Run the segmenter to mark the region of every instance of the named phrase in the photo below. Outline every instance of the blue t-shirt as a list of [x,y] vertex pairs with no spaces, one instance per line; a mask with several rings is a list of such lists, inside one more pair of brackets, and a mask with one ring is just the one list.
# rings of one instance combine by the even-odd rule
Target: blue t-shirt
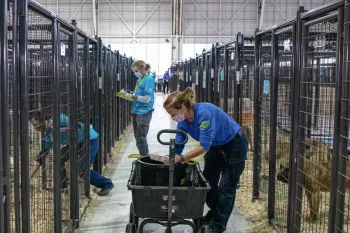
[[[49,128],[46,130],[45,135],[45,149],[51,149],[53,145],[53,123],[51,118],[49,121]],[[78,129],[78,143],[83,142],[85,134],[85,125],[81,122],[79,122]],[[63,128],[69,128],[70,124],[69,121],[69,117],[64,114],[60,114],[60,127]],[[69,130],[67,131],[62,131],[60,137],[60,144],[63,145],[67,145],[69,142],[69,138],[70,138],[69,134]],[[90,140],[96,139],[99,136],[97,132],[92,128],[90,128]]]
[[[211,146],[220,146],[225,144],[232,140],[240,129],[240,125],[236,122],[227,114],[220,108],[215,105],[208,103],[199,103],[194,105],[194,119],[192,123],[190,123],[186,120],[178,123],[177,128],[178,130],[182,130],[188,133],[191,137],[200,142],[200,146],[204,148],[207,152]],[[176,154],[181,154],[184,148],[184,145],[180,146],[176,144],[175,148]],[[175,140],[177,142],[184,142],[184,136],[177,133]]]
[[150,95],[151,99],[149,103],[143,103],[138,101],[134,101],[132,105],[132,113],[138,115],[145,114],[153,110],[154,100],[155,84],[155,80],[149,75],[148,75],[142,80],[141,78],[137,80],[136,85],[138,85],[141,81],[141,85],[138,88],[134,93],[135,96],[145,96]]
[[163,79],[164,81],[168,81],[170,78],[169,74],[164,74]]

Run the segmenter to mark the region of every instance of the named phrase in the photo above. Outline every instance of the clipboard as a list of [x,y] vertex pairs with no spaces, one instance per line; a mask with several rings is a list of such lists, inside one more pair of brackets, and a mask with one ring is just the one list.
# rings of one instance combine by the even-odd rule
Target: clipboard
[[135,102],[134,101],[132,98],[131,100],[126,98],[125,96],[120,93],[122,92],[116,92],[115,95],[120,98],[127,100],[131,102]]

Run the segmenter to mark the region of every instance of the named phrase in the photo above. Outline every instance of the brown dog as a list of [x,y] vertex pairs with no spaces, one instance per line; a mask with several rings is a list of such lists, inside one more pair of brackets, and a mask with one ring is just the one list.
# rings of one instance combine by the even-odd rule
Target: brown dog
[[250,126],[246,125],[242,125],[241,128],[242,130],[246,135],[248,139],[249,143],[249,151],[254,152],[253,143],[253,135],[252,128]]
[[[304,155],[303,184],[309,207],[310,213],[308,219],[312,220],[312,221],[317,219],[319,212],[321,196],[321,192],[326,192],[330,191],[331,187],[331,168],[332,164],[331,157],[331,153],[330,149],[326,143],[320,141],[307,139],[306,142],[309,144],[306,148]],[[289,168],[289,160],[285,161],[285,165],[280,164],[280,170],[277,176],[277,180],[282,181],[280,182],[288,183]],[[350,177],[350,165],[348,162],[347,167],[347,177]],[[350,182],[348,179],[346,186],[350,188]]]
[[[329,147],[328,148],[328,144],[323,141],[317,140],[315,139],[307,138],[305,139],[306,149],[306,157],[309,158],[314,157],[312,156],[317,155],[318,159],[318,161],[329,161],[331,158],[331,151]],[[289,158],[290,154],[290,145],[289,138],[284,138],[278,137],[276,141],[276,160],[287,158]],[[266,161],[269,161],[269,150],[266,150],[265,154],[264,152],[264,157]]]

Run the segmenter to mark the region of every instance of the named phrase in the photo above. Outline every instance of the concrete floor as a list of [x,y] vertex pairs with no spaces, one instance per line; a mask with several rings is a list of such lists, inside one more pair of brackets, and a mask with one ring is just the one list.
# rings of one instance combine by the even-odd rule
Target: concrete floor
[[[129,217],[129,207],[131,200],[131,194],[127,189],[127,183],[130,173],[133,159],[128,159],[127,156],[133,153],[137,153],[136,143],[133,134],[131,134],[127,140],[128,144],[125,151],[120,157],[115,166],[106,176],[111,177],[114,183],[115,187],[111,192],[109,196],[99,198],[94,206],[92,218],[90,218],[86,221],[83,220],[82,225],[78,232],[85,233],[124,233]],[[157,92],[155,103],[155,110],[152,119],[148,135],[149,152],[153,153],[158,152],[165,153],[169,150],[167,146],[163,146],[158,143],[156,136],[159,130],[164,129],[176,129],[176,123],[170,119],[169,115],[165,111],[162,106],[164,100],[164,96]],[[247,232],[247,223],[245,218],[238,209],[234,209],[227,227],[226,233],[242,233]],[[145,233],[163,233],[165,228],[154,224],[150,224],[145,226]],[[173,233],[191,233],[192,231],[189,227],[183,226],[178,226],[173,228]],[[162,135],[162,140],[167,141],[174,135]],[[193,149],[194,145],[187,144],[185,150],[187,151]],[[205,206],[205,214],[207,208]]]

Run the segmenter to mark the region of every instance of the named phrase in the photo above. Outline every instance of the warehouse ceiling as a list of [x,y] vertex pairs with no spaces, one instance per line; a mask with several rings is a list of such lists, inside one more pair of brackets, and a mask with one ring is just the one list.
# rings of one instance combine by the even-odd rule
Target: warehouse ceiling
[[238,32],[242,32],[245,36],[253,36],[261,21],[260,27],[263,28],[289,20],[296,16],[299,5],[303,5],[306,9],[312,9],[328,2],[328,0],[209,0],[37,0],[43,5],[63,18],[69,21],[73,19],[77,20],[78,26],[90,35],[98,34],[107,43],[114,44],[137,43],[166,43],[176,36],[183,38],[183,43],[194,44],[200,44],[225,43],[232,40]]

